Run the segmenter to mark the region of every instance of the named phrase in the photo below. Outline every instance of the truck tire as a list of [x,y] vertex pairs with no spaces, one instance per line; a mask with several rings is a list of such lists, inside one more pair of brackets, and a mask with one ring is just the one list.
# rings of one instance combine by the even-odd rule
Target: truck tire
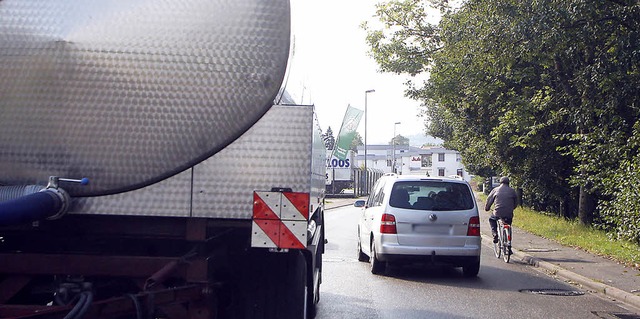
[[[319,279],[316,286],[312,287],[314,284],[313,272],[311,278],[311,283],[307,291],[307,314],[306,318],[310,319],[315,318],[317,311],[317,304],[320,299],[320,285],[322,281],[322,272],[320,267],[319,272]],[[318,252],[316,259],[316,263],[321,265],[322,261],[322,254]],[[313,271],[314,273],[315,269],[309,269],[308,271]]]

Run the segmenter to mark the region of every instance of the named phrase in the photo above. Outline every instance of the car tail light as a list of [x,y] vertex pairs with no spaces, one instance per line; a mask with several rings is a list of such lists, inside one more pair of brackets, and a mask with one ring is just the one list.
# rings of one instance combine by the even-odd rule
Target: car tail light
[[480,236],[480,220],[478,216],[474,216],[469,219],[469,224],[468,229],[467,236]]
[[380,229],[380,233],[389,234],[397,234],[396,223],[395,215],[384,213],[381,218]]

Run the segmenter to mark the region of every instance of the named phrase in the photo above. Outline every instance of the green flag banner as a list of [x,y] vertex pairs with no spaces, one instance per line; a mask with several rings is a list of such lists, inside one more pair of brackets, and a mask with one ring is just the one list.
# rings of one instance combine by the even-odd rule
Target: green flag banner
[[333,156],[341,160],[345,160],[347,156],[348,151],[355,137],[356,131],[364,112],[362,110],[354,108],[349,105],[347,108],[334,148],[333,152]]

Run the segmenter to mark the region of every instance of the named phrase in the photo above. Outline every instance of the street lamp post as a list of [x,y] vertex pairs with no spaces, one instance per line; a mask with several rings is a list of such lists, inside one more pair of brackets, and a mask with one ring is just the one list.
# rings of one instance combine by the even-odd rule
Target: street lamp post
[[393,173],[397,173],[396,164],[395,148],[396,142],[396,126],[399,124],[401,124],[401,122],[395,122],[394,125],[394,130],[392,142],[392,169],[393,167],[392,171]]
[[364,190],[365,188],[365,194],[369,194],[368,178],[367,163],[368,160],[367,155],[367,113],[368,115],[367,108],[367,95],[376,91],[374,90],[375,89],[365,90],[365,104],[364,115],[365,119],[364,140],[364,171],[365,177],[364,181],[365,185]]

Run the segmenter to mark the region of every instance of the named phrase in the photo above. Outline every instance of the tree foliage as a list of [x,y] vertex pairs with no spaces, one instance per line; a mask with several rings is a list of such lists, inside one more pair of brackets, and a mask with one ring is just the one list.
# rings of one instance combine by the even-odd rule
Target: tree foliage
[[[640,158],[637,153],[632,155],[623,154],[619,169],[615,171],[609,176],[606,177],[605,187],[603,189],[603,195],[612,200],[602,202],[601,208],[603,216],[604,224],[614,231],[615,236],[619,239],[624,239],[638,242],[640,234],[640,202],[639,198],[640,190]],[[636,122],[633,133],[627,145],[629,149],[637,150],[640,146],[640,124]]]
[[333,132],[330,126],[326,129],[328,130],[324,133],[322,133],[322,137],[326,148],[328,149],[326,150],[333,150],[335,143],[335,138],[333,134]]
[[349,149],[355,152],[357,152],[358,145],[359,146],[360,146],[364,145],[363,140],[360,134],[356,131],[355,134],[354,138]]
[[389,141],[389,145],[394,145],[394,141],[395,143],[395,145],[409,145],[410,143],[410,139],[401,135],[402,134],[399,134],[397,135]]
[[[378,5],[376,14],[382,26],[378,30],[364,24],[372,55],[382,71],[412,75],[429,73],[429,81],[408,81],[407,96],[422,102],[428,133],[443,140],[446,147],[460,151],[468,171],[483,176],[501,174],[510,175],[516,184],[523,188],[529,204],[539,209],[563,210],[564,216],[576,216],[579,194],[596,197],[599,201],[596,221],[621,233],[632,233],[619,227],[636,216],[623,207],[639,207],[640,198],[629,195],[636,189],[619,187],[620,179],[628,178],[634,186],[640,182],[640,176],[633,171],[640,163],[637,158],[640,144],[628,142],[639,133],[634,128],[640,114],[640,5],[637,1],[621,0],[586,1],[582,0],[468,0],[455,10],[445,1],[395,0]],[[640,235],[623,237],[640,241]],[[628,201],[637,201],[637,206],[630,205]],[[441,15],[440,21],[432,18]]]

